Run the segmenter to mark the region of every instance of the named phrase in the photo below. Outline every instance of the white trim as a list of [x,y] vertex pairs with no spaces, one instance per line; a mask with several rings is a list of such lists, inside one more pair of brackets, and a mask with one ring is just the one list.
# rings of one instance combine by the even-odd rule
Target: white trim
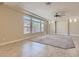
[[1,43],[0,46],[3,46],[9,44],[15,43],[26,39],[30,39],[32,37],[27,37],[29,38],[20,39],[8,42]]
[[69,34],[65,34],[61,33],[63,34],[59,33],[56,33],[56,35],[67,35]]
[[[1,43],[0,46],[4,46],[5,45],[14,43],[25,40],[26,39],[30,39],[38,35],[32,35],[34,36],[30,36],[25,38],[12,41],[8,42]],[[70,34],[70,36],[75,36],[79,37],[79,35],[74,34]],[[58,35],[68,35],[66,34],[55,34]]]
[[70,34],[70,36],[75,36],[79,37],[79,34]]
[[1,46],[13,43],[21,41],[23,39],[18,39],[20,40],[16,40],[8,42],[1,43],[0,46]]
[[21,41],[28,39],[30,39],[39,35],[32,35],[34,36],[30,36],[25,38],[12,41],[8,42],[1,43],[0,46],[3,46],[9,44],[15,43]]

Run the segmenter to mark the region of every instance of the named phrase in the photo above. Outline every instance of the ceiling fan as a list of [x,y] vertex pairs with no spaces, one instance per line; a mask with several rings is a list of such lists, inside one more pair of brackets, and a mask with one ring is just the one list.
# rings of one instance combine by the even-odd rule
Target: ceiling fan
[[[65,16],[65,12],[61,10],[56,12],[55,11],[54,17],[60,17]],[[50,6],[52,3],[53,2],[45,2],[47,3],[45,4]]]
[[46,2],[46,5],[51,5],[53,3],[49,2]]
[[65,16],[65,12],[63,11],[59,11],[55,13],[54,16],[55,17],[61,17]]

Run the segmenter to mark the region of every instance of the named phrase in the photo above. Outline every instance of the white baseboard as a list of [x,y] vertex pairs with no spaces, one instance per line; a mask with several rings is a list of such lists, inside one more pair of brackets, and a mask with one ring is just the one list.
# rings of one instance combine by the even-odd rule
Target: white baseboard
[[25,40],[30,39],[38,35],[34,35],[32,36],[31,36],[24,38],[12,41],[8,42],[1,43],[0,46],[4,46],[5,45],[14,43],[19,42]]
[[8,42],[1,43],[0,46],[1,46],[5,45],[10,44],[21,41],[23,39],[20,39],[16,40]]
[[[72,36],[79,37],[79,35],[77,34],[71,34],[68,36]],[[57,33],[54,35],[69,35],[67,34],[63,34]]]
[[56,35],[69,35],[67,34],[66,34],[56,33]]
[[70,36],[72,36],[79,37],[79,35],[75,34],[70,34]]
[[[30,39],[37,36],[38,35],[35,35],[28,37],[16,40],[8,42],[1,43],[0,46],[4,46],[5,45],[14,43],[19,42],[25,40]],[[79,35],[72,34],[69,36],[75,36],[79,37]],[[61,35],[62,34],[55,34],[57,35]],[[64,34],[62,35],[67,35],[68,34]]]
[[20,39],[8,42],[1,43],[0,46],[4,46],[5,45],[14,43],[22,41],[26,39],[30,39],[30,37],[25,38],[21,39]]

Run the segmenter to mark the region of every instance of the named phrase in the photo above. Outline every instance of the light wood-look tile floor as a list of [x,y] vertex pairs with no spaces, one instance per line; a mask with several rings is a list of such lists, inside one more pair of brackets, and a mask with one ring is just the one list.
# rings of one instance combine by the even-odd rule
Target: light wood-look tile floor
[[55,47],[48,45],[46,45],[34,42],[27,40],[26,40],[22,42],[18,42],[16,43],[3,46],[0,46],[0,56],[3,57],[1,56],[5,57],[9,56],[8,57],[16,56],[15,57],[17,56],[18,57],[79,57],[79,38],[73,37],[73,40],[75,44],[76,48],[68,49],[63,49]]

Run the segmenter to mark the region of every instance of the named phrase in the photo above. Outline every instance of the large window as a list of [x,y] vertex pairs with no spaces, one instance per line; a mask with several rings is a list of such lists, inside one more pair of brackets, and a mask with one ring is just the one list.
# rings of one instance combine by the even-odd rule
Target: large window
[[32,19],[32,33],[39,32],[40,32],[40,20],[33,18]]
[[24,19],[24,34],[29,33],[30,33],[30,22],[31,18],[29,16],[25,16],[23,17]]
[[24,34],[31,33],[44,32],[44,21],[40,20],[40,19],[28,16],[25,16],[23,17],[24,21]]

